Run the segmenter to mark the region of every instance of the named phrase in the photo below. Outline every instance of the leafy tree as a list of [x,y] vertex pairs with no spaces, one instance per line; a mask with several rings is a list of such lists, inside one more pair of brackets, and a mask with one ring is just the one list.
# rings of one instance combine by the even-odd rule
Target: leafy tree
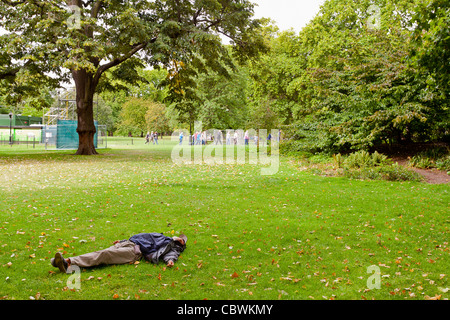
[[428,0],[419,3],[413,16],[413,21],[417,24],[413,37],[413,46],[411,52],[413,62],[421,71],[421,73],[426,81],[426,93],[427,103],[435,110],[439,111],[434,114],[434,128],[435,137],[446,141],[450,141],[450,134],[448,130],[448,125],[450,121],[450,108],[449,103],[450,95],[450,54],[449,50],[450,44],[450,2],[441,0]]
[[167,113],[166,107],[164,104],[152,101],[148,105],[147,110],[145,116],[147,128],[148,131],[156,131],[160,134],[169,133],[171,129],[169,124],[169,120],[166,115]]
[[122,110],[122,106],[132,97],[141,98],[145,100],[150,100],[162,103],[167,95],[167,89],[164,83],[167,76],[167,71],[163,69],[158,70],[138,68],[135,70],[137,73],[137,79],[132,83],[116,78],[113,73],[114,67],[111,72],[107,71],[104,76],[107,80],[103,81],[103,85],[101,89],[100,97],[101,115],[97,120],[102,124],[106,124],[110,135],[115,132],[121,122],[120,114]]
[[[247,64],[248,72],[252,80],[249,85],[249,89],[250,108],[255,116],[259,117],[259,114],[268,110],[269,114],[273,114],[277,116],[279,124],[291,124],[294,118],[294,110],[298,108],[297,104],[298,95],[296,91],[291,89],[291,83],[302,71],[302,64],[299,64],[298,56],[301,51],[299,39],[292,30],[279,32],[278,28],[268,24],[262,31],[269,49],[267,54],[263,55],[259,60]],[[261,108],[267,109],[262,112]]]
[[127,134],[130,133],[134,135],[140,135],[141,137],[144,135],[144,131],[147,131],[148,126],[145,118],[147,111],[153,102],[149,100],[145,100],[141,98],[131,97],[123,106],[120,115],[120,121],[118,125],[118,131],[123,134]]
[[249,117],[247,95],[248,77],[245,71],[242,67],[237,67],[234,71],[230,71],[228,76],[221,75],[215,72],[210,72],[206,74],[200,74],[197,78],[197,93],[199,97],[199,102],[197,108],[199,108],[199,120],[201,120],[204,128],[224,130],[229,129],[237,129],[246,127],[246,121]]
[[[110,135],[117,131],[120,120],[120,114],[122,110],[122,106],[128,101],[126,100],[130,98],[127,88],[126,90],[112,91],[104,91],[99,94],[101,102],[102,100],[105,104],[105,108],[110,110],[111,113],[106,123],[102,122],[105,120],[98,118],[100,124],[107,124],[107,129]],[[105,111],[108,113],[110,111]]]
[[[137,0],[94,0],[40,1],[2,0],[0,4],[0,26],[7,31],[0,39],[2,45],[0,62],[8,67],[3,69],[4,74],[18,69],[16,79],[20,71],[21,76],[33,80],[52,72],[52,79],[59,81],[73,80],[76,86],[79,144],[77,154],[97,154],[93,142],[95,131],[93,115],[93,97],[106,71],[116,66],[114,77],[134,81],[136,67],[145,64],[152,66],[161,65],[168,67],[175,61],[187,61],[205,65],[213,69],[220,69],[223,61],[231,60],[222,48],[220,39],[217,34],[224,34],[232,39],[240,58],[244,59],[256,49],[253,45],[252,31],[257,25],[257,21],[252,20],[253,4],[246,0],[155,0],[151,1]],[[197,59],[198,55],[204,59]]]
[[100,125],[105,125],[108,132],[108,133],[112,133],[114,129],[115,125],[115,121],[114,112],[112,105],[106,101],[100,96],[97,101],[95,108],[95,117]]
[[[448,39],[444,23],[448,17],[446,11],[439,11],[439,21],[424,26],[431,31],[424,34],[417,30],[418,23],[413,19],[422,1],[382,0],[327,0],[318,15],[297,35],[292,32],[267,32],[271,50],[257,63],[250,66],[252,78],[252,99],[254,105],[267,105],[268,110],[275,112],[281,123],[292,126],[291,132],[298,146],[315,151],[337,151],[366,148],[383,143],[410,141],[426,141],[442,136],[442,129],[448,126],[448,104],[442,100],[442,92],[447,74],[444,70],[446,65],[435,62],[433,66],[424,62],[438,61],[438,55],[445,56],[444,48]],[[414,64],[410,53],[414,45],[412,36],[415,32],[421,35],[418,47],[426,43],[429,47],[418,50],[421,63]],[[423,6],[434,7],[431,15],[422,15],[423,21],[429,23],[429,18],[443,6],[441,1],[430,0]],[[437,43],[437,48],[432,48],[431,39]]]

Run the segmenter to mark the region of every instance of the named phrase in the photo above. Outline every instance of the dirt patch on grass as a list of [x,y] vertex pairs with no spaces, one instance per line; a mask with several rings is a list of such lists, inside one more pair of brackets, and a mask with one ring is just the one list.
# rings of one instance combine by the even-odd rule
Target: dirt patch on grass
[[447,173],[447,172],[435,169],[421,169],[412,167],[408,165],[409,160],[404,158],[393,158],[393,161],[398,163],[398,164],[403,166],[418,173],[423,176],[426,182],[432,184],[445,184],[450,182],[450,177]]
[[388,156],[395,162],[405,167],[418,173],[423,176],[426,182],[432,184],[445,184],[450,182],[450,176],[444,171],[436,169],[422,169],[411,167],[409,164],[409,159],[419,153],[425,150],[435,147],[444,146],[448,145],[444,143],[424,143],[422,144],[391,145],[390,147],[377,148],[377,151],[384,154]]

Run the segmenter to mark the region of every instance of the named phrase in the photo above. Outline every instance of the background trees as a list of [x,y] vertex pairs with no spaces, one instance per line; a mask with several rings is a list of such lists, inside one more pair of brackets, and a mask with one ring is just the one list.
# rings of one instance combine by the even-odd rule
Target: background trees
[[449,12],[441,1],[429,1],[425,4],[420,1],[365,1],[329,0],[323,5],[319,14],[297,35],[292,32],[277,32],[270,34],[270,52],[251,68],[254,93],[253,98],[261,105],[269,101],[270,109],[276,112],[279,120],[285,125],[296,149],[333,152],[364,149],[383,144],[442,140],[448,135],[449,111],[446,100],[448,67],[444,48],[449,44],[448,29],[442,28],[449,17]]
[[0,2],[0,26],[7,32],[1,36],[0,42],[3,44],[0,56],[0,63],[7,65],[2,71],[5,76],[13,71],[13,78],[17,79],[24,76],[28,79],[39,80],[42,76],[48,83],[52,78],[61,81],[73,80],[76,91],[79,143],[77,154],[96,154],[93,142],[95,131],[93,112],[93,98],[107,71],[116,67],[112,75],[125,81],[137,79],[136,68],[145,65],[170,67],[173,61],[187,61],[216,70],[222,68],[222,64],[230,61],[228,54],[222,47],[218,33],[231,38],[241,58],[253,53],[257,48],[251,31],[259,24],[252,20],[253,4],[246,0],[210,0],[206,1],[138,0],[108,1],[104,0],[86,1],[82,0],[52,1],[5,1]]
[[[229,129],[261,129],[282,128],[293,149],[320,152],[343,152],[399,143],[449,141],[449,34],[450,11],[448,1],[438,0],[327,0],[317,16],[298,33],[291,30],[279,30],[269,19],[263,19],[260,25],[251,19],[253,5],[247,1],[218,1],[134,1],[135,8],[128,8],[123,0],[97,8],[107,15],[104,26],[92,17],[96,1],[83,4],[84,36],[74,30],[66,31],[50,42],[33,47],[22,46],[24,40],[8,34],[0,38],[4,47],[0,52],[0,78],[4,102],[22,101],[32,87],[28,79],[41,82],[51,89],[52,79],[48,76],[52,66],[58,66],[58,79],[70,79],[70,74],[62,73],[62,66],[90,70],[103,73],[95,87],[100,94],[102,110],[111,132],[140,134],[149,130],[170,131],[179,126],[193,130],[194,121],[202,121],[204,128]],[[61,18],[68,15],[54,2],[47,5],[32,3],[21,6],[18,1],[14,7],[34,19],[21,28],[22,16],[8,30],[25,30],[26,38],[37,36],[29,29],[34,26],[43,32],[38,42],[59,30]],[[20,105],[41,108],[49,101],[39,93]],[[107,68],[88,59],[97,56],[110,61]],[[231,45],[224,46],[217,34],[225,34],[232,39]],[[11,13],[11,1],[2,1],[2,14]],[[54,50],[74,48],[68,56],[62,56]],[[51,17],[41,14],[38,22],[38,10],[51,10]],[[127,55],[127,50],[137,50],[135,54]],[[85,33],[94,28],[93,37]],[[115,14],[115,21],[107,14]],[[138,50],[143,42],[148,45]],[[139,27],[143,30],[127,31]]]

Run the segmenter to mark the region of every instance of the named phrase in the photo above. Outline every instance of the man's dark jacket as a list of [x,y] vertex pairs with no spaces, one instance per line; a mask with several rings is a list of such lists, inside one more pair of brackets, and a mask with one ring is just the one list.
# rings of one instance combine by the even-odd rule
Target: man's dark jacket
[[160,233],[143,233],[132,236],[129,240],[138,245],[141,252],[146,260],[150,261],[156,264],[162,259],[166,264],[170,260],[176,262],[179,255],[185,250],[185,245],[181,245],[178,241],[174,241],[173,238],[165,236]]

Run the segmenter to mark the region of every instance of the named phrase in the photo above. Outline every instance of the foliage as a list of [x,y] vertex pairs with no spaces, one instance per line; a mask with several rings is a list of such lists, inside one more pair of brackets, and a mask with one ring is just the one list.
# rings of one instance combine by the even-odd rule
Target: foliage
[[448,147],[435,147],[427,150],[423,151],[412,157],[409,161],[409,165],[418,168],[427,169],[436,168],[440,170],[449,171],[450,169],[450,152]]
[[[223,47],[218,34],[222,34],[233,40],[233,54],[239,54],[240,59],[245,59],[254,55],[260,46],[254,30],[260,24],[252,18],[254,4],[246,0],[179,1],[165,0],[146,1],[146,0],[97,1],[68,0],[64,2],[56,1],[48,1],[42,2],[2,1],[0,7],[0,26],[5,32],[0,37],[0,80],[19,82],[24,87],[30,82],[37,83],[43,78],[48,85],[73,79],[76,85],[79,144],[78,154],[97,154],[93,142],[95,130],[93,118],[93,95],[100,90],[123,88],[121,83],[107,84],[106,80],[118,80],[135,83],[139,78],[137,69],[146,66],[171,68],[173,64],[182,61],[192,64],[199,70],[208,68],[222,72],[225,65],[231,65],[230,55]],[[109,69],[110,79],[104,76]],[[69,11],[66,6],[71,6]]]
[[345,177],[353,179],[368,180],[376,180],[399,181],[422,181],[423,179],[419,174],[402,166],[396,164],[377,167],[363,167],[356,169],[344,168],[341,174]]
[[170,133],[171,128],[170,128],[168,120],[166,116],[167,112],[166,107],[163,103],[158,102],[148,99],[142,98],[130,97],[123,105],[120,112],[117,133],[123,135],[127,135],[130,133],[135,136],[136,135],[143,136],[146,131],[157,131],[160,133]]
[[448,174],[450,174],[450,156],[448,155],[446,156],[436,160],[436,168],[440,170],[447,171]]
[[168,120],[166,115],[167,113],[166,107],[164,104],[152,101],[152,102],[148,104],[147,110],[145,116],[146,123],[148,131],[156,131],[160,134],[165,133],[171,134],[171,128]]
[[443,0],[428,0],[421,1],[415,9],[413,20],[417,25],[415,29],[414,39],[416,46],[412,51],[414,57],[418,65],[422,67],[426,70],[428,77],[428,84],[430,88],[434,87],[438,87],[444,101],[448,101],[450,89],[450,81],[449,68],[450,54],[448,49],[450,45],[450,31],[448,27],[450,24],[450,2]]
[[123,106],[120,115],[121,120],[118,126],[118,132],[123,135],[127,135],[129,134],[143,136],[145,131],[146,132],[148,128],[145,116],[149,108],[153,107],[153,102],[149,100],[145,100],[141,98],[136,98],[132,97]]
[[[303,65],[299,63],[298,55],[301,50],[298,38],[293,31],[280,31],[275,27],[271,25],[271,21],[266,21],[264,26],[260,32],[264,37],[270,52],[261,56],[258,60],[249,62],[246,66],[250,77],[249,86],[250,109],[252,116],[252,120],[256,118],[256,126],[260,128],[271,128],[277,125],[283,125],[292,123],[294,110],[298,107],[297,99],[299,94],[291,89],[292,83],[292,79],[298,76],[302,71]],[[271,117],[277,117],[276,121],[260,119],[262,114],[267,113]]]
[[240,129],[245,127],[247,119],[252,117],[248,114],[247,95],[247,76],[242,68],[237,66],[234,71],[230,71],[226,77],[216,72],[210,72],[198,76],[197,81],[197,87],[198,95],[200,99],[197,107],[199,110],[199,118],[205,128],[214,128],[219,130],[234,129]]
[[[424,65],[423,60],[414,58],[414,52],[435,52],[428,37],[420,35],[421,42],[416,39],[419,29],[415,27],[420,19],[423,26],[438,33],[432,36],[437,46],[433,61],[440,61],[437,54],[445,45],[447,28],[442,29],[449,14],[444,10],[442,1],[430,1],[428,6],[420,1],[394,1],[388,0],[370,1],[330,0],[325,2],[317,16],[297,35],[291,31],[280,32],[269,25],[263,30],[271,50],[258,61],[249,66],[252,83],[251,99],[254,104],[266,104],[267,101],[281,123],[291,126],[289,138],[299,141],[294,147],[305,151],[335,153],[366,149],[375,145],[409,142],[432,141],[445,139],[450,115],[443,85],[436,85],[438,80]],[[425,8],[434,8],[439,14],[425,14]],[[377,5],[380,11],[374,15],[369,7]],[[426,24],[436,16],[438,21]],[[374,27],[371,18],[377,20]],[[440,69],[439,74],[448,74]]]
[[385,165],[389,162],[388,157],[375,151],[375,152],[371,154],[364,150],[360,150],[349,155],[345,157],[343,163],[344,167],[351,168],[361,168],[381,166]]
[[334,167],[338,170],[338,174],[352,179],[373,180],[402,181],[422,181],[422,177],[415,172],[401,166],[397,163],[393,163],[386,155],[381,154],[376,151],[374,153],[370,153],[364,150],[361,150],[342,157],[342,154],[333,155]]

